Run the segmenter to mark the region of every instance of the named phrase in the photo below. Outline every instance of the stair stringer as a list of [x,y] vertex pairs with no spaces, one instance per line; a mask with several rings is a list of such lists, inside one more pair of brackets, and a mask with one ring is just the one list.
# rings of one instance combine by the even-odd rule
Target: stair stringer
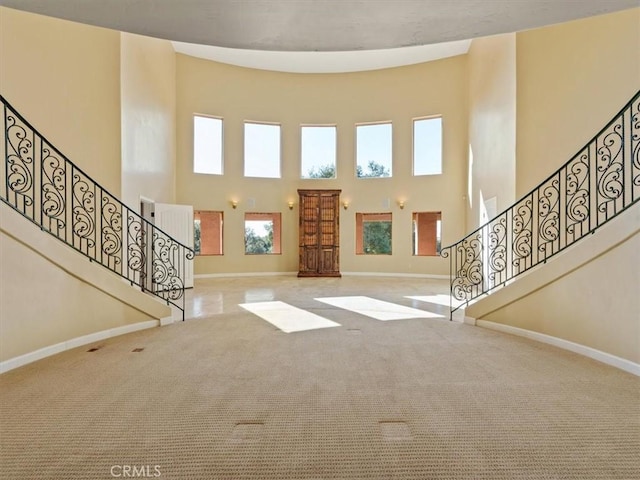
[[41,231],[4,203],[0,203],[0,276],[0,373],[66,350],[114,336],[171,322],[171,308],[157,299],[131,286],[127,281],[81,255],[46,232]]
[[469,323],[538,340],[585,355],[640,376],[640,297],[638,290],[640,283],[640,204],[636,204],[561,254],[549,259],[547,263],[513,280],[505,286],[478,300],[466,308],[465,314]]

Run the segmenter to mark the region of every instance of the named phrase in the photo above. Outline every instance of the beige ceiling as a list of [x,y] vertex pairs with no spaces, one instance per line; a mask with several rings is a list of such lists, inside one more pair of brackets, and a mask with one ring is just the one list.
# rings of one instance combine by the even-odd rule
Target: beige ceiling
[[[99,26],[176,41],[174,45],[178,52],[186,44],[206,45],[216,47],[209,50],[208,56],[222,55],[229,64],[242,57],[253,57],[264,62],[263,69],[282,62],[294,65],[302,63],[298,71],[305,71],[320,60],[330,65],[339,59],[341,55],[329,56],[326,52],[341,52],[347,66],[353,57],[345,56],[343,52],[379,51],[414,46],[413,53],[421,51],[428,57],[426,45],[454,42],[455,49],[461,47],[460,41],[488,35],[517,31],[640,6],[640,0],[0,0],[0,5]],[[324,55],[300,56],[301,52],[323,52]],[[270,51],[271,62],[256,53]],[[284,56],[281,52],[296,52],[298,57]],[[387,57],[397,58],[397,51]]]

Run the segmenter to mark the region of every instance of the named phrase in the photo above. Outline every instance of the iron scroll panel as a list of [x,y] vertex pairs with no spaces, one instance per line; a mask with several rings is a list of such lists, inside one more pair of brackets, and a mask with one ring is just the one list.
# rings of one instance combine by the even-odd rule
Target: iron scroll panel
[[638,92],[612,120],[581,150],[565,164],[513,205],[456,243],[442,249],[441,255],[450,261],[450,279],[451,313],[535,267],[572,245],[627,209],[640,199],[640,92]]
[[194,250],[176,240],[125,205],[69,160],[19,114],[1,95],[3,112],[3,146],[5,160],[1,165],[4,181],[0,187],[0,199],[44,231],[54,236],[92,261],[101,265],[142,289],[158,297],[182,311],[183,321],[185,307],[184,284],[186,263],[194,258]]

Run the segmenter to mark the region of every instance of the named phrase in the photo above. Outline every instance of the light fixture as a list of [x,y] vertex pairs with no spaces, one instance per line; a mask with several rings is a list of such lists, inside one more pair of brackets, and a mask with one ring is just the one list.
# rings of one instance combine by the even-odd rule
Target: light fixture
[[233,209],[236,209],[238,205],[238,201],[236,200],[231,200],[231,205]]
[[398,203],[400,209],[404,209],[405,204],[405,200],[399,200]]
[[348,208],[349,204],[349,202],[345,200],[342,204],[344,209],[346,210]]
[[289,210],[293,210],[294,204],[294,202],[292,201],[288,201],[288,206]]

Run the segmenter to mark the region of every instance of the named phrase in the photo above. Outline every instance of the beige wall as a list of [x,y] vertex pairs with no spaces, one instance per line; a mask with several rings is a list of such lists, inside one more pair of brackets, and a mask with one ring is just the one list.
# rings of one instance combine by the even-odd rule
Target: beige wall
[[516,90],[515,33],[496,36],[474,39],[468,52],[469,70],[469,149],[467,199],[467,232],[480,226],[480,203],[495,196],[498,213],[511,206],[515,200],[516,100]]
[[640,8],[523,32],[516,35],[517,51],[517,137],[516,194],[520,198],[577,153],[630,99],[640,86]]
[[175,198],[175,54],[170,42],[131,34],[121,33],[121,67],[122,163],[122,202],[139,212],[139,202],[140,196],[162,203],[173,203]]
[[55,146],[72,161],[116,196],[120,196],[120,33],[113,31],[26,13],[0,7],[0,93]]
[[[224,210],[224,256],[196,258],[196,274],[232,272],[292,272],[298,269],[298,227],[297,188],[343,189],[341,198],[350,202],[349,210],[341,210],[341,270],[347,272],[395,272],[417,274],[444,274],[448,272],[448,261],[433,257],[415,257],[411,255],[411,215],[413,211],[442,211],[443,244],[451,243],[463,234],[467,133],[467,87],[466,56],[461,56],[420,65],[351,74],[292,74],[246,69],[178,55],[177,66],[177,203],[192,204],[196,210]],[[243,178],[243,124],[244,120],[277,122],[282,124],[282,179]],[[373,121],[393,121],[393,179],[355,179],[355,124]],[[338,124],[338,167],[336,180],[300,180],[300,124]],[[442,113],[444,134],[444,168],[441,176],[412,177],[412,119],[416,117]],[[196,175],[192,173],[193,139],[192,117],[194,113],[224,117],[224,149],[225,163],[223,176]],[[282,255],[245,257],[243,243],[243,212],[271,212],[282,211]],[[369,256],[355,255],[355,212],[393,212],[393,256]],[[233,197],[239,201],[238,209],[232,210],[229,202]],[[287,200],[294,200],[297,206],[290,212],[287,207]],[[402,211],[397,204],[398,199],[406,199],[406,206]],[[255,207],[249,206],[249,199],[255,199]]]

